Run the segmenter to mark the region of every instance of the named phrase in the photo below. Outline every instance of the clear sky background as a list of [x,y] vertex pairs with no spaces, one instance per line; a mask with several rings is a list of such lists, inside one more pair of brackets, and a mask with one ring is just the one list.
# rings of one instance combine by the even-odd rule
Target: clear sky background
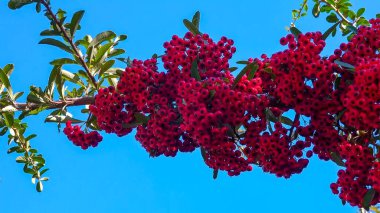
[[[331,193],[329,185],[336,180],[337,166],[330,162],[322,162],[314,158],[304,172],[287,180],[263,173],[261,168],[255,167],[252,172],[244,173],[237,177],[230,177],[222,171],[217,180],[212,180],[212,171],[204,163],[199,151],[188,154],[180,153],[176,158],[151,158],[134,138],[133,134],[121,138],[111,135],[104,135],[104,140],[97,148],[84,151],[70,143],[63,133],[58,133],[56,125],[43,123],[45,114],[28,118],[29,133],[37,133],[38,137],[32,140],[32,144],[43,154],[47,162],[49,180],[45,185],[44,193],[37,193],[30,180],[30,176],[22,172],[22,165],[15,163],[15,154],[7,155],[7,138],[0,138],[0,213],[47,212],[150,212],[156,213],[175,212],[275,212],[310,213],[316,212],[353,213],[358,210],[347,205],[343,206],[339,198]],[[176,34],[183,36],[186,30],[182,23],[183,18],[191,18],[195,11],[201,10],[201,31],[210,34],[216,41],[223,35],[233,39],[237,48],[237,52],[231,62],[259,56],[263,53],[271,54],[282,49],[278,40],[287,33],[285,27],[291,22],[291,10],[299,7],[301,0],[291,1],[255,1],[243,0],[239,1],[211,0],[176,1],[164,0],[157,1],[99,0],[68,0],[64,1],[52,0],[53,9],[63,8],[71,14],[76,11],[82,9],[86,11],[78,37],[87,34],[95,35],[101,31],[112,30],[119,34],[127,34],[129,39],[121,45],[128,52],[124,55],[145,60],[155,53],[163,53],[162,44]],[[48,22],[42,14],[36,14],[32,5],[16,11],[8,10],[6,0],[0,0],[0,68],[11,62],[16,68],[10,79],[15,91],[28,91],[29,85],[45,87],[51,68],[49,62],[55,58],[67,56],[64,52],[52,47],[38,44],[40,39],[39,32],[49,27]],[[308,13],[308,17],[297,22],[297,27],[303,31],[325,31],[328,27],[323,19],[317,20]],[[375,0],[352,1],[357,9],[362,6],[367,8],[366,17],[372,17],[380,10],[380,2]],[[331,53],[342,38],[329,39],[326,54]]]

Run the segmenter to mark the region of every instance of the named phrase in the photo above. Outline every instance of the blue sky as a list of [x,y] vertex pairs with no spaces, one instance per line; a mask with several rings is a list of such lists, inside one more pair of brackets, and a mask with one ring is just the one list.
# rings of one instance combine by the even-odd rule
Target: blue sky
[[[301,175],[296,175],[287,180],[263,173],[260,168],[254,167],[253,171],[232,178],[221,172],[217,180],[212,180],[212,171],[204,164],[199,151],[188,154],[180,154],[175,158],[151,158],[135,140],[133,134],[120,138],[107,134],[98,148],[84,151],[72,145],[62,133],[58,133],[56,125],[43,123],[45,114],[28,118],[29,133],[37,133],[38,137],[31,142],[47,159],[47,167],[51,169],[47,174],[50,178],[43,193],[37,193],[30,181],[30,176],[23,174],[21,165],[15,163],[15,155],[5,154],[8,148],[5,137],[0,139],[0,213],[21,212],[196,212],[290,212],[294,213],[333,212],[357,212],[355,208],[342,205],[338,197],[333,195],[329,188],[329,184],[335,181],[337,168],[332,162],[322,162],[314,158]],[[190,1],[132,1],[120,0],[62,1],[52,0],[54,11],[61,7],[71,13],[82,8],[86,11],[78,37],[87,34],[95,35],[101,31],[112,30],[119,34],[127,34],[129,39],[121,46],[127,50],[126,56],[142,59],[149,58],[153,53],[163,53],[162,44],[175,34],[182,35],[187,31],[182,23],[182,18],[190,18],[195,11],[201,10],[201,30],[209,34],[215,39],[225,36],[234,39],[237,52],[231,62],[259,56],[263,53],[271,54],[281,49],[279,38],[287,34],[285,27],[291,22],[291,10],[299,7],[300,1],[206,1],[198,0]],[[16,68],[11,80],[15,91],[27,91],[30,84],[45,87],[51,68],[49,62],[55,58],[65,56],[64,52],[48,46],[38,44],[40,31],[48,27],[48,22],[42,14],[35,14],[33,6],[28,6],[20,10],[14,11],[7,9],[7,0],[1,0],[0,5],[0,67],[12,62]],[[297,22],[297,27],[303,31],[325,31],[328,27],[323,20],[313,19],[309,13],[308,17]],[[363,6],[367,8],[366,17],[373,17],[380,5],[379,1],[369,0],[367,1],[353,1],[356,8]],[[331,52],[341,39],[329,39],[326,53]]]

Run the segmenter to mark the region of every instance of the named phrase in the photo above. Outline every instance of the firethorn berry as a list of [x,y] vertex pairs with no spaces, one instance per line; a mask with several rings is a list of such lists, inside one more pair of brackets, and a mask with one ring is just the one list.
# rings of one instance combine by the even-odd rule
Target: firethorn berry
[[362,130],[379,129],[380,127],[380,60],[376,60],[372,61],[367,61],[366,63],[358,65],[355,70],[354,77],[354,82],[348,86],[346,94],[342,98],[343,105],[346,110],[342,117],[342,121],[348,125],[356,128]]
[[[267,172],[286,178],[302,172],[314,154],[323,160],[341,160],[346,168],[339,171],[337,182],[330,185],[332,192],[352,205],[361,206],[363,198],[370,188],[377,191],[371,204],[380,203],[380,155],[376,148],[380,125],[380,61],[379,57],[380,39],[380,19],[373,19],[368,27],[359,27],[358,32],[350,42],[341,44],[330,57],[320,57],[325,45],[321,32],[300,34],[296,37],[290,34],[280,39],[280,44],[287,48],[270,56],[262,53],[261,58],[249,59],[245,62],[248,66],[256,65],[256,71],[249,70],[237,79],[230,73],[229,60],[236,51],[233,40],[223,37],[218,41],[212,40],[208,34],[196,35],[189,32],[183,37],[174,35],[170,41],[164,43],[165,52],[161,58],[165,72],[158,72],[157,57],[145,61],[133,60],[121,75],[116,87],[100,88],[95,98],[94,104],[90,105],[90,112],[97,118],[98,126],[106,132],[124,136],[136,128],[136,139],[151,156],[175,156],[179,152],[192,152],[199,147],[206,164],[213,169],[226,171],[231,176],[239,175],[242,171],[252,171],[252,164],[257,165]],[[83,148],[97,144],[100,137],[97,132],[83,133],[77,125],[73,127],[68,122],[65,132],[72,141]],[[294,120],[284,116],[294,113]]]
[[104,130],[108,133],[115,133],[119,136],[125,135],[132,131],[132,128],[124,125],[131,123],[134,119],[133,111],[127,111],[123,109],[127,107],[125,105],[125,101],[121,95],[116,91],[114,87],[110,86],[112,87],[107,88],[103,88],[98,91],[98,93],[95,97],[95,103],[89,107],[90,111],[93,115],[97,117],[97,122],[99,127]]
[[[363,198],[368,190],[368,186],[372,185],[375,189],[378,189],[378,177],[373,178],[373,174],[379,171],[377,167],[373,168],[374,164],[374,158],[369,148],[364,146],[358,145],[353,145],[346,142],[340,145],[339,150],[342,159],[346,160],[345,162],[346,170],[341,170],[338,174],[338,178],[337,182],[332,184],[331,188],[334,194],[339,194],[339,196],[342,200],[346,200],[348,202],[352,205],[361,207]],[[380,201],[380,197],[378,196],[372,200],[371,204],[374,205]]]
[[73,126],[71,125],[71,121],[66,121],[66,126],[63,131],[67,136],[69,140],[73,142],[76,146],[80,146],[82,149],[86,149],[91,146],[95,148],[98,144],[98,143],[102,141],[102,136],[96,131],[92,131],[88,133],[83,132],[78,125]]

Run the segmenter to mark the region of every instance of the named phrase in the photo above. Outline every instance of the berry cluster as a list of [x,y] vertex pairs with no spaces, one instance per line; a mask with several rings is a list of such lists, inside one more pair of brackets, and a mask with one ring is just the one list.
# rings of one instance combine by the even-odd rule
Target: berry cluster
[[[380,19],[370,20],[372,26],[359,28],[357,33],[349,43],[343,43],[330,57],[320,57],[326,44],[320,32],[286,36],[280,39],[280,43],[288,48],[269,57],[263,54],[261,58],[251,59],[245,62],[246,66],[245,73],[240,74],[235,78],[230,72],[229,60],[236,51],[233,41],[224,37],[215,43],[207,34],[195,35],[189,32],[182,38],[174,35],[170,41],[164,43],[165,53],[161,58],[165,72],[158,72],[157,57],[143,61],[133,60],[122,74],[116,87],[101,88],[89,110],[97,119],[99,128],[122,137],[137,128],[136,138],[151,156],[174,156],[179,152],[192,152],[199,147],[206,164],[215,170],[225,170],[232,176],[252,170],[252,164],[260,166],[264,171],[286,178],[299,173],[308,165],[310,157],[314,154],[323,160],[341,160],[347,169],[338,172],[338,181],[330,186],[333,192],[352,205],[361,206],[363,198],[370,189],[377,190],[371,204],[380,203],[380,172],[379,155],[375,149],[380,126],[380,61],[379,57],[380,39]],[[72,141],[96,141],[100,138],[91,132],[93,139],[88,136],[72,136],[80,134],[80,129],[69,124],[64,131]],[[294,114],[294,119],[286,118],[290,114]]]
[[134,119],[132,111],[126,111],[123,109],[127,106],[124,106],[126,102],[120,94],[116,92],[114,87],[110,86],[109,88],[104,88],[99,90],[97,95],[95,97],[95,104],[90,106],[89,108],[92,114],[97,117],[97,123],[100,128],[104,130],[108,133],[114,133],[119,136],[123,136],[131,132],[132,128],[125,126],[125,124],[131,123]]
[[356,67],[354,75],[354,80],[353,84],[349,85],[346,93],[342,98],[343,105],[346,110],[343,115],[341,121],[348,125],[353,127],[357,129],[363,130],[380,129],[380,74],[380,60],[370,61],[364,64],[360,64],[360,65]]
[[[375,158],[373,156],[370,149],[367,147],[355,144],[343,143],[339,148],[339,152],[341,156],[345,160],[345,165],[346,169],[338,171],[338,179],[336,183],[331,184],[331,188],[334,194],[339,194],[340,199],[347,201],[352,205],[361,207],[363,198],[368,190],[367,186],[372,185],[373,181],[378,183],[378,177],[367,178],[370,171],[373,175],[375,170],[372,170],[373,162]],[[372,206],[380,201],[380,197],[377,195],[372,201]]]
[[96,147],[97,146],[99,142],[101,142],[103,138],[102,137],[97,131],[92,131],[88,133],[83,132],[78,125],[73,126],[71,125],[71,121],[67,121],[66,123],[66,127],[64,128],[63,133],[67,135],[68,139],[74,143],[74,145],[79,146],[83,149],[86,149],[91,146]]

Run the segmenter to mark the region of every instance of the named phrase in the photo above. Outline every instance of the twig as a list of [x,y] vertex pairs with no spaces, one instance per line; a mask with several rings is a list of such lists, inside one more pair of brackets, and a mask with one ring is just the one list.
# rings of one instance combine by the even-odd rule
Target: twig
[[340,12],[338,8],[337,8],[333,5],[329,3],[325,0],[320,0],[320,2],[322,2],[331,7],[335,12],[335,13],[341,17],[341,19],[347,23],[352,26],[355,24],[349,20]]
[[294,25],[297,20],[300,19],[302,12],[307,4],[307,0],[304,0],[303,3],[300,8],[298,13],[297,17],[293,18],[292,26],[293,25]]
[[94,77],[89,70],[89,69],[85,61],[84,60],[82,55],[80,51],[74,43],[72,39],[67,33],[64,26],[60,22],[55,15],[51,9],[51,8],[47,2],[45,1],[47,0],[41,0],[41,4],[45,7],[48,13],[52,18],[55,23],[58,27],[60,31],[61,31],[63,36],[68,42],[72,48],[76,57],[80,60],[81,64],[85,70],[88,76],[95,88],[97,87],[96,81]]

